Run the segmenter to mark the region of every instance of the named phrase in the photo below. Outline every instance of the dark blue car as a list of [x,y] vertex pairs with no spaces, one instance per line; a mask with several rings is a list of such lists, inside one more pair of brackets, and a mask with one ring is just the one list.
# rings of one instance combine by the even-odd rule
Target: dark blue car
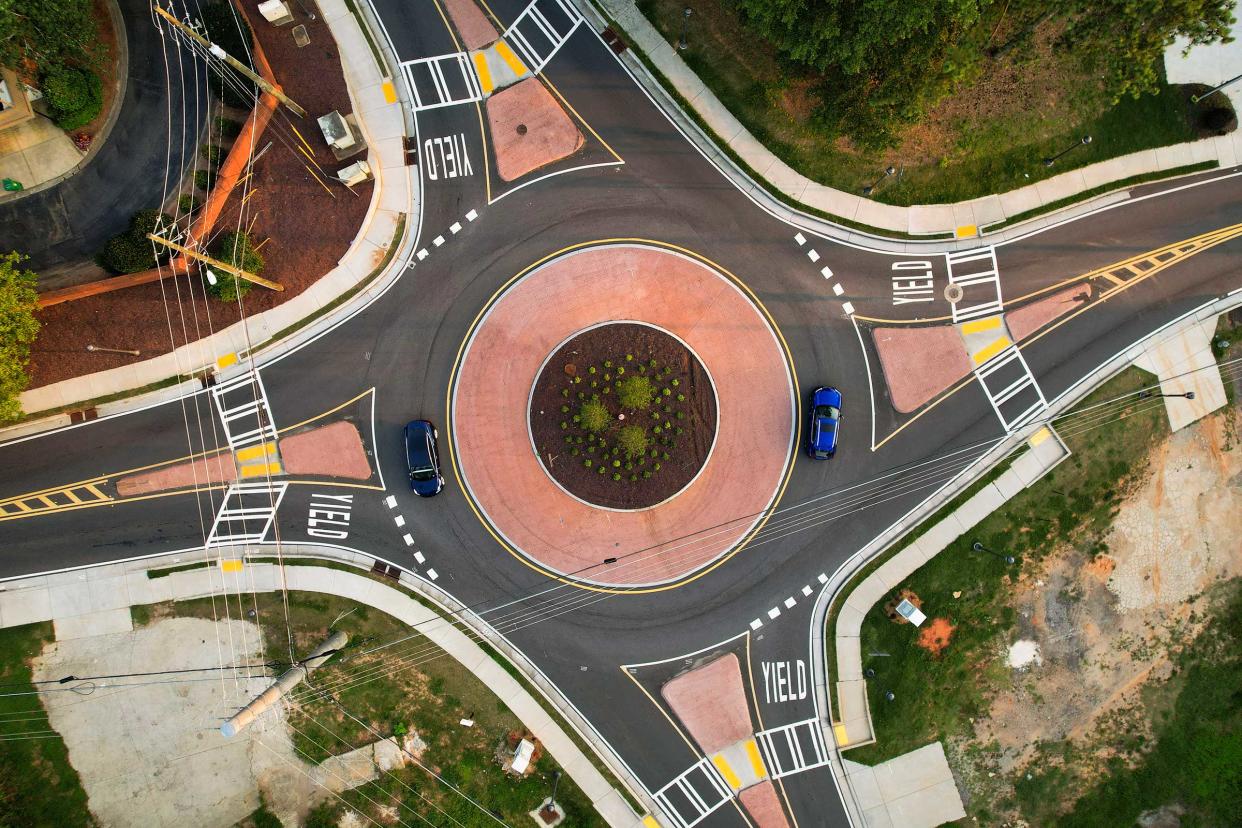
[[430,497],[439,493],[443,487],[444,481],[440,472],[436,440],[438,433],[431,422],[424,420],[414,420],[406,425],[404,431],[404,441],[410,487],[419,496]]
[[841,394],[837,389],[830,387],[821,387],[814,390],[810,398],[809,422],[807,444],[807,452],[810,457],[818,460],[827,459],[835,454],[841,417]]

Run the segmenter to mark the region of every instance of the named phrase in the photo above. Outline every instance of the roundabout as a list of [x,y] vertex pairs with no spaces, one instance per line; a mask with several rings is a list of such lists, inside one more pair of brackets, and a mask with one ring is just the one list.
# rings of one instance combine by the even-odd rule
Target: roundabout
[[473,510],[496,540],[531,568],[589,589],[671,589],[736,553],[764,521],[787,481],[797,429],[796,392],[786,347],[764,309],[734,277],[690,252],[656,244],[628,242],[582,245],[534,264],[502,286],[478,315],[460,349],[449,391],[449,453]]

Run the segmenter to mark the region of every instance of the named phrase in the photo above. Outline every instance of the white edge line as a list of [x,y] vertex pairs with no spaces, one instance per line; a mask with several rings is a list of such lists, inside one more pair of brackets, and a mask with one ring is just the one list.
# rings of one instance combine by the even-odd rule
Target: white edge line
[[856,332],[858,340],[864,359],[865,370],[867,375],[869,393],[868,395],[871,418],[871,451],[875,452],[876,446],[875,440],[876,424],[876,419],[874,395],[874,390],[869,361],[866,349],[856,317],[852,315],[850,317]]

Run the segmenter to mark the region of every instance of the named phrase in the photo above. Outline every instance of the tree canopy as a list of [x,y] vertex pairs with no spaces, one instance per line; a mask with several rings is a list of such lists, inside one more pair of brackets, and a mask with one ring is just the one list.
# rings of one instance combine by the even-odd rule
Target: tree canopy
[[31,61],[44,71],[67,65],[92,65],[97,57],[98,38],[90,0],[0,0],[0,64],[18,69]]
[[29,382],[25,369],[29,361],[30,346],[39,331],[39,324],[34,315],[37,305],[36,276],[32,271],[20,269],[20,264],[26,257],[16,252],[0,255],[0,423],[15,419],[21,415],[19,395]]

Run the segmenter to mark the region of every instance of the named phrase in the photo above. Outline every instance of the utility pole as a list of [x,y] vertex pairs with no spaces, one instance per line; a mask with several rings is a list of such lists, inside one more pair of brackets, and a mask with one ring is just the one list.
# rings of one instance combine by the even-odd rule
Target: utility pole
[[243,729],[278,701],[317,668],[321,666],[334,654],[344,648],[348,641],[347,633],[337,631],[321,644],[305,659],[299,662],[281,675],[275,683],[226,722],[221,728],[222,735],[232,737]]
[[200,35],[157,4],[153,7],[156,12],[175,26],[186,35],[207,49],[209,53],[243,74],[251,80],[263,90],[271,94],[300,117],[304,117],[307,111],[290,99],[276,86],[270,83],[244,64],[230,55],[221,48]]
[[181,245],[148,232],[147,238],[153,241],[168,247],[184,255],[200,261],[217,269],[231,274],[237,278],[277,291],[284,291],[283,285],[277,282],[268,280],[221,261],[188,248]]

